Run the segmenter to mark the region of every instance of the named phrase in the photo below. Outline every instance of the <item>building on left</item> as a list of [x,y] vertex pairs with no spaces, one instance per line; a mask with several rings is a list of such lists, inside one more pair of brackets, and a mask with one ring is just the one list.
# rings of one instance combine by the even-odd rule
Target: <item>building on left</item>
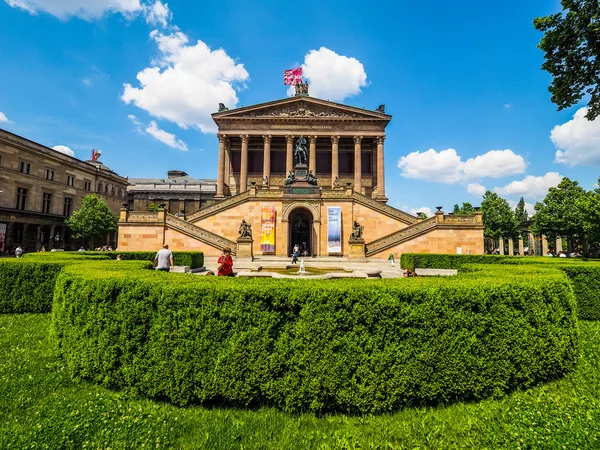
[[[114,172],[98,160],[83,161],[4,130],[0,129],[0,254],[12,253],[19,244],[26,252],[37,251],[43,246],[48,250],[57,245],[66,249],[74,249],[81,243],[71,237],[64,221],[76,210],[80,208],[83,198],[88,194],[97,193],[116,214],[127,200],[127,192],[128,180]],[[107,244],[116,245],[117,233],[105,237]]]

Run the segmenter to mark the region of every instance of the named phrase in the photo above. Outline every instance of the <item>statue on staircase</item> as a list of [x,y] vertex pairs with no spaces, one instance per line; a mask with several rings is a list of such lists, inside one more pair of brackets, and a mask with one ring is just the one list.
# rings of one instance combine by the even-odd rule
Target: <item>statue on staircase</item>
[[252,233],[251,224],[250,224],[244,220],[242,220],[239,229],[238,233],[239,231],[240,238],[252,238]]
[[358,221],[354,221],[353,224],[352,231],[350,239],[356,241],[362,240],[363,238],[364,226],[361,226]]

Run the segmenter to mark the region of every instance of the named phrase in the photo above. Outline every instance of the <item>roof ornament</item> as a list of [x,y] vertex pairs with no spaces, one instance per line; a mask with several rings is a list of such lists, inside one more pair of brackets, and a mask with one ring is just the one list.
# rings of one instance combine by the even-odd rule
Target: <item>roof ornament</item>
[[98,161],[102,153],[102,152],[103,151],[99,150],[92,149],[92,161]]
[[228,109],[230,108],[226,107],[224,103],[219,103],[218,112],[222,112],[230,110]]
[[385,104],[381,104],[376,110],[376,111],[381,113],[385,113]]

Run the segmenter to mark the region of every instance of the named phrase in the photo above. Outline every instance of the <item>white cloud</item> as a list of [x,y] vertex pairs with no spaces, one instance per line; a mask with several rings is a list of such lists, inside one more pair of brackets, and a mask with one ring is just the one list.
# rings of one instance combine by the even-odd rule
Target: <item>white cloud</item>
[[169,9],[167,4],[163,4],[160,0],[156,0],[155,3],[146,7],[145,14],[147,23],[154,25],[160,25],[163,27],[167,27],[168,21],[172,18],[172,14]]
[[143,125],[141,121],[134,115],[133,114],[129,114],[128,117],[137,127],[141,127]]
[[193,45],[188,45],[189,38],[182,32],[177,32],[166,35],[155,30],[149,35],[157,43],[160,53],[158,60],[151,66],[141,71],[136,75],[141,87],[134,87],[128,83],[124,84],[124,89],[121,99],[128,104],[132,103],[156,117],[163,118],[176,123],[182,128],[195,127],[204,133],[216,132],[216,126],[212,120],[211,113],[216,112],[219,102],[233,108],[239,103],[233,84],[246,82],[249,76],[243,65],[237,63],[222,49],[212,50],[203,42],[199,40]]
[[510,109],[512,108],[512,104],[510,103],[506,103],[508,104],[504,104],[505,109]]
[[91,81],[87,78],[86,78],[82,80],[83,84],[87,86],[90,86],[91,85]]
[[33,14],[44,12],[53,15],[61,19],[66,19],[73,16],[88,20],[99,18],[106,12],[120,13],[127,17],[131,17],[136,13],[140,12],[143,8],[139,0],[5,0],[12,7],[21,9]]
[[527,164],[522,156],[516,154],[509,148],[504,150],[492,150],[482,155],[467,160],[464,165],[464,177],[467,179],[479,179],[485,177],[498,178],[511,175],[524,173],[527,166]]
[[523,173],[527,165],[523,157],[516,154],[510,149],[502,150],[492,150],[482,155],[469,159],[464,162],[454,149],[448,149],[438,152],[433,149],[423,152],[416,151],[400,158],[397,166],[402,170],[401,175],[406,178],[422,179],[446,183],[455,183],[468,180],[477,180],[485,177],[496,178]]
[[[527,212],[529,217],[531,217],[534,213],[535,215],[535,208],[533,204],[525,201],[525,209]],[[514,211],[517,206],[518,202],[518,201],[511,200],[507,200],[507,201],[509,205]]]
[[177,138],[174,134],[166,132],[158,127],[155,121],[151,121],[145,131],[147,133],[156,139],[173,148],[178,149],[184,151],[188,151],[187,145],[181,140]]
[[588,108],[581,108],[574,114],[573,119],[561,125],[555,126],[551,132],[551,139],[557,149],[555,156],[555,162],[562,163],[568,166],[583,165],[589,164],[596,165],[600,165],[600,118],[590,121],[585,118]]
[[[311,50],[304,56],[304,64],[302,64],[303,74],[303,78],[309,80],[310,85],[309,94],[314,97],[328,99],[332,101],[343,101],[344,99],[361,93],[361,88],[367,86],[367,76],[363,64],[355,58],[340,55],[325,47],[322,47],[318,50]],[[288,91],[291,96],[295,90],[292,86]]]
[[11,123],[11,122],[6,116],[4,113],[0,112],[0,123]]
[[400,158],[397,166],[402,170],[401,175],[406,178],[420,179],[448,183],[455,183],[460,181],[462,177],[463,163],[454,149],[448,149],[437,152],[432,148],[427,151],[422,153],[418,151],[409,154]]
[[467,187],[467,192],[473,195],[478,197],[482,197],[485,194],[486,190],[485,186],[482,185],[478,183],[469,183]]
[[500,195],[519,195],[538,200],[543,199],[546,195],[549,188],[557,186],[563,178],[558,172],[549,172],[542,176],[526,176],[522,181],[514,181],[503,187],[497,187],[493,190]]
[[52,148],[52,149],[69,156],[75,157],[74,151],[69,148],[69,147],[62,145],[58,145],[53,147]]
[[424,207],[416,208],[412,208],[411,207],[410,212],[412,215],[416,215],[420,212],[426,213],[427,217],[432,217],[433,215],[431,208],[423,206]]

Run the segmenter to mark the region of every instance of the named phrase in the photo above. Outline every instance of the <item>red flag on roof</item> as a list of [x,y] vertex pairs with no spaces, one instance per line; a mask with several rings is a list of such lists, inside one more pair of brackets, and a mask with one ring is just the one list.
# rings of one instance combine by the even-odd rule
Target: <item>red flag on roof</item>
[[284,73],[284,84],[287,85],[295,85],[301,83],[302,83],[302,68],[293,68],[295,69],[285,70]]

